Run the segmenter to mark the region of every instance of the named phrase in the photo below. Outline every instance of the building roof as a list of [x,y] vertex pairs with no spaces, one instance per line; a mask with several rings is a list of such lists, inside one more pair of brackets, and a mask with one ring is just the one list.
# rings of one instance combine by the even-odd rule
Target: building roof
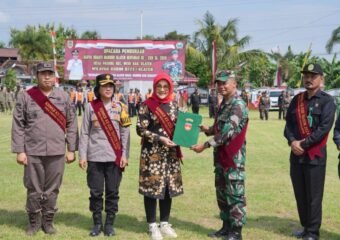
[[15,48],[0,48],[0,57],[10,58],[11,57],[20,58],[19,51],[19,49]]

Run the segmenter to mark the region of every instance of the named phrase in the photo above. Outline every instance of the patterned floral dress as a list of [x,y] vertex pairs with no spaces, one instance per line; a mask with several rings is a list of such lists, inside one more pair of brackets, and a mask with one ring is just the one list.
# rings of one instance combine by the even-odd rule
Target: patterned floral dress
[[[170,148],[162,144],[158,139],[162,136],[169,138],[169,137],[161,125],[157,118],[145,104],[142,104],[139,110],[139,115],[137,121],[137,134],[142,137],[142,143],[140,159],[139,182],[139,193],[145,196],[158,199],[164,199],[165,191],[168,187],[170,197],[174,197],[183,193],[182,178],[181,171],[180,160],[177,156],[176,148],[174,147]],[[178,106],[176,102],[169,102],[171,103],[161,104],[161,108],[168,114],[173,122],[176,122]]]

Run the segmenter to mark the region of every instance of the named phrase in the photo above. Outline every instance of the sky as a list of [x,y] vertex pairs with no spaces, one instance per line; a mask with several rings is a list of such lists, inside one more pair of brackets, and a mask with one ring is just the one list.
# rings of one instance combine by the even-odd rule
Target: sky
[[[248,35],[252,38],[246,49],[260,49],[267,52],[278,51],[283,54],[290,44],[294,53],[306,52],[312,42],[312,54],[330,59],[334,56],[326,53],[325,46],[333,30],[340,25],[340,0],[334,0],[211,0],[94,0],[0,0],[0,41],[7,44],[10,39],[10,28],[23,30],[27,24],[33,25],[53,23],[75,28],[79,34],[87,30],[98,31],[103,39],[134,39],[142,34],[144,35],[163,36],[167,33],[175,30],[179,33],[193,35],[199,28],[196,21],[201,19],[208,10],[214,17],[217,24],[224,25],[232,18],[238,18],[239,37]],[[340,53],[340,43],[332,51]]]

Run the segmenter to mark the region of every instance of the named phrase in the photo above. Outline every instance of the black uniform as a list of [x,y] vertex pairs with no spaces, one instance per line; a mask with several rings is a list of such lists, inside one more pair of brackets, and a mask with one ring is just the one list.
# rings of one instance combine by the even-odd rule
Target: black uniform
[[190,103],[192,106],[192,112],[198,114],[199,114],[199,105],[201,102],[201,98],[199,93],[197,92],[193,92],[195,93],[191,94],[190,99]]
[[[301,225],[304,227],[304,231],[310,236],[318,238],[322,215],[322,201],[324,188],[326,161],[326,146],[320,148],[323,157],[316,156],[312,161],[307,153],[300,156],[298,156],[291,152],[290,159],[290,173],[295,195]],[[307,92],[303,92],[307,106],[307,114],[312,117],[311,134],[301,143],[301,147],[306,150],[322,141],[327,136],[333,125],[335,110],[336,109],[334,99],[326,93],[319,90],[314,96],[308,99]],[[296,112],[297,110],[297,96],[295,96],[292,101],[288,109],[286,119],[286,125],[284,133],[289,145],[295,140],[300,140],[304,139],[300,135]]]
[[284,95],[285,94],[281,93],[278,98],[279,113],[279,117],[278,117],[281,121],[281,117],[283,114],[283,118],[285,118],[284,109]]

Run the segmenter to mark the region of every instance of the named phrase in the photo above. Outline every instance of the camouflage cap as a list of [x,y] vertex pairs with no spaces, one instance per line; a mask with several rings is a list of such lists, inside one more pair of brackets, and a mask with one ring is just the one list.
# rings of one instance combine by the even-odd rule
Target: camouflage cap
[[175,49],[171,51],[171,55],[176,55],[174,54],[178,55],[179,51],[176,49]]
[[229,78],[229,77],[233,76],[231,75],[231,71],[227,70],[223,70],[219,71],[216,75],[216,77],[215,81],[219,81],[226,82]]

